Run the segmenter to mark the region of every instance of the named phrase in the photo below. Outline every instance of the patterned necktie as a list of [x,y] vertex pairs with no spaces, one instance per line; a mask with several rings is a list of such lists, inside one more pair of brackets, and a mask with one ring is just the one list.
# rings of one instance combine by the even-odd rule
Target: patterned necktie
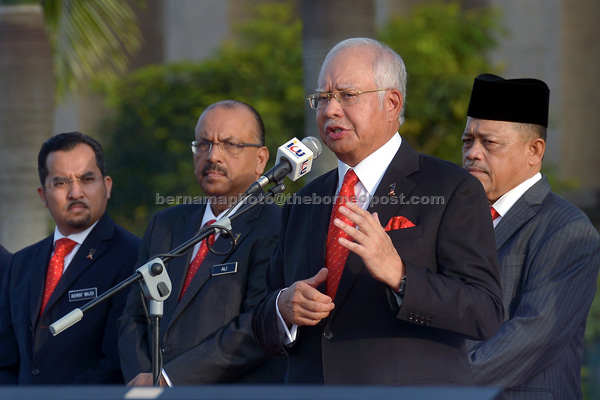
[[359,179],[353,170],[349,169],[345,176],[338,196],[334,205],[330,221],[328,232],[326,248],[326,266],[329,271],[326,281],[326,287],[327,295],[334,299],[337,291],[346,260],[350,251],[338,243],[338,239],[342,237],[350,240],[347,234],[333,224],[334,219],[337,218],[351,226],[355,226],[349,219],[340,213],[339,208],[349,201],[356,202],[354,188]]
[[[195,257],[189,266],[182,290],[179,299],[180,301],[184,294],[194,277],[200,266],[204,260],[209,250],[205,240],[203,240]],[[209,245],[212,247],[215,241],[215,234],[208,236]],[[209,226],[213,224],[217,220],[213,219],[207,222],[204,226]]]
[[54,254],[51,259],[48,267],[40,315],[41,316],[53,292],[63,273],[65,256],[71,252],[77,243],[77,242],[67,238],[62,238],[56,241]]
[[494,220],[501,216],[500,215],[493,207],[490,207],[490,208],[492,219],[493,220]]

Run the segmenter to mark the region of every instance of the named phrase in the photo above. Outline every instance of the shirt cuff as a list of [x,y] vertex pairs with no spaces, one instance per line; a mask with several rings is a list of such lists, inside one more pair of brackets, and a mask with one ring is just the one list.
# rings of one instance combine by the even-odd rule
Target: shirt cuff
[[399,290],[397,291],[391,288],[390,289],[394,296],[396,300],[398,307],[402,306],[405,292],[406,282],[406,275],[404,275],[401,281]]
[[278,331],[283,344],[286,346],[288,346],[293,343],[296,339],[298,326],[293,324],[289,330],[287,324],[282,317],[278,307],[278,301],[279,297],[283,291],[287,289],[287,288],[280,290],[277,296],[276,301],[276,311],[278,318],[279,323],[278,324]]
[[173,385],[166,372],[163,368],[161,373],[167,384],[171,389],[173,386]]

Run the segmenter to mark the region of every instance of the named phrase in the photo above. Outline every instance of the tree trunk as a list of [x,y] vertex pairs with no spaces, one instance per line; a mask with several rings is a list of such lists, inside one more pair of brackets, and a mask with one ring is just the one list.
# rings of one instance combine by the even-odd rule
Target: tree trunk
[[[350,2],[339,0],[306,0],[301,2],[303,29],[303,52],[304,86],[307,94],[313,93],[317,85],[318,75],[323,61],[326,55],[333,46],[342,40],[354,37],[366,37],[375,38],[375,0],[357,0]],[[337,160],[334,154],[324,146],[323,152],[315,164],[310,178],[314,178],[327,171],[337,166]],[[311,110],[307,102],[305,102],[305,136],[314,136],[321,140],[316,123],[316,110]]]
[[42,11],[40,5],[27,5],[25,6],[0,6],[0,107],[0,242],[8,249],[13,252],[39,240],[48,234],[49,215],[43,206],[36,192],[39,182],[37,171],[37,155],[43,141],[52,135],[55,86],[50,48],[45,30]]

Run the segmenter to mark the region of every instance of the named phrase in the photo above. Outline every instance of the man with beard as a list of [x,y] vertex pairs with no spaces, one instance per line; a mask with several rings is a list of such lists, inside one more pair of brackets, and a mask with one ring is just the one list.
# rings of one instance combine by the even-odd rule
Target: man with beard
[[600,238],[594,227],[583,212],[551,191],[550,184],[540,171],[545,150],[549,111],[549,89],[545,83],[536,79],[506,79],[490,74],[482,74],[475,79],[464,133],[462,155],[465,169],[480,180],[486,192],[493,219],[503,293],[505,322],[494,336],[484,342],[470,342],[470,359],[476,384],[506,387],[504,399],[582,399],[580,384],[584,334],[588,313],[595,293],[600,259]]
[[[163,364],[161,385],[225,383],[223,382],[281,382],[284,368],[275,364],[281,360],[271,359],[261,348],[251,332],[252,311],[266,293],[264,276],[267,264],[277,240],[280,210],[276,204],[261,204],[232,220],[233,238],[225,238],[222,233],[209,240],[218,255],[208,251],[205,239],[184,256],[170,260],[167,266],[173,287],[170,297],[164,302],[164,314],[160,324],[160,336]],[[160,212],[152,218],[143,239],[138,262],[143,265],[155,254],[166,253],[192,238],[199,229],[219,219],[232,208],[229,218],[240,208],[236,203],[241,195],[263,172],[269,157],[268,149],[264,145],[264,125],[257,111],[247,104],[232,100],[224,100],[208,107],[199,118],[192,147],[196,178],[206,196],[207,204],[182,204]],[[125,379],[132,385],[152,385],[151,334],[148,326],[146,309],[140,288],[135,286],[130,292],[123,316],[119,321],[119,348]],[[232,247],[231,239],[235,239],[235,248],[231,254],[223,254]]]
[[16,253],[4,278],[0,300],[0,384],[94,384],[123,382],[118,358],[116,320],[121,315],[126,299],[126,294],[119,294],[91,309],[79,323],[56,336],[51,335],[48,326],[66,314],[92,300],[128,277],[135,262],[140,239],[114,223],[104,211],[111,193],[112,179],[107,175],[101,146],[97,141],[78,132],[55,135],[43,144],[38,157],[38,169],[41,185],[37,190],[44,205],[49,211],[56,225],[53,235]]

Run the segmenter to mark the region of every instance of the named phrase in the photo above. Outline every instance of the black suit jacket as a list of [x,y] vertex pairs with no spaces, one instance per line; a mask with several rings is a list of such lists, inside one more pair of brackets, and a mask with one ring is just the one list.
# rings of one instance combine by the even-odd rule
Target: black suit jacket
[[1,283],[5,273],[9,266],[12,259],[12,254],[1,245],[0,246],[0,285]]
[[[320,205],[293,205],[284,207],[280,240],[267,274],[267,284],[272,292],[257,309],[253,326],[256,334],[264,348],[273,352],[288,355],[288,383],[360,384],[470,384],[472,380],[465,345],[465,338],[487,338],[497,330],[502,320],[502,306],[492,225],[486,198],[480,183],[459,167],[443,161],[417,153],[404,141],[384,175],[376,191],[375,201],[369,208],[369,212],[377,212],[383,226],[394,216],[405,216],[417,226],[388,232],[391,240],[405,263],[407,275],[406,293],[400,308],[389,287],[371,277],[359,256],[350,252],[334,302],[336,306],[329,317],[314,327],[299,327],[297,339],[290,348],[283,346],[277,332],[276,297],[279,289],[290,286],[293,282],[314,276],[325,264],[325,244],[332,206],[330,200]],[[338,178],[335,170],[318,178],[305,187],[298,195],[334,196]]]
[[[252,333],[251,325],[252,311],[266,293],[264,278],[267,265],[277,239],[281,208],[273,204],[258,206],[232,221],[233,232],[238,241],[233,253],[227,256],[219,256],[209,252],[180,302],[179,297],[192,255],[190,250],[183,256],[172,260],[166,265],[173,285],[172,293],[165,302],[160,334],[164,369],[174,384],[218,383],[240,381],[259,381],[264,382],[283,377],[283,368],[267,373],[269,365],[264,369],[258,368],[270,358],[259,346]],[[180,205],[163,211],[155,215],[148,227],[141,246],[139,264],[143,264],[155,254],[166,253],[190,239],[200,228],[205,206],[195,205]],[[126,380],[130,380],[139,373],[151,371],[151,333],[148,327],[139,287],[134,287],[130,293],[125,311],[119,322],[119,346],[122,366]],[[237,272],[221,275],[212,273],[213,266],[237,261]],[[213,247],[218,252],[227,251],[232,244],[220,235]]]
[[56,336],[49,333],[48,326],[74,309],[80,308],[90,300],[77,301],[73,291],[87,289],[100,295],[131,275],[131,269],[135,262],[139,244],[139,238],[116,225],[106,213],[83,242],[52,294],[43,315],[39,318],[46,274],[53,247],[53,235],[14,254],[12,262],[4,279],[0,301],[0,384],[91,384],[123,382],[118,358],[116,320],[121,314],[126,298],[124,293],[119,294],[86,312],[82,320]]
[[478,384],[507,387],[503,398],[524,400],[539,399],[582,399],[580,384],[584,335],[588,313],[595,293],[600,261],[600,236],[584,213],[568,202],[552,192],[548,181],[544,178],[531,187],[510,209],[495,228],[506,321],[498,332],[486,342],[470,342],[470,354],[475,380]]

